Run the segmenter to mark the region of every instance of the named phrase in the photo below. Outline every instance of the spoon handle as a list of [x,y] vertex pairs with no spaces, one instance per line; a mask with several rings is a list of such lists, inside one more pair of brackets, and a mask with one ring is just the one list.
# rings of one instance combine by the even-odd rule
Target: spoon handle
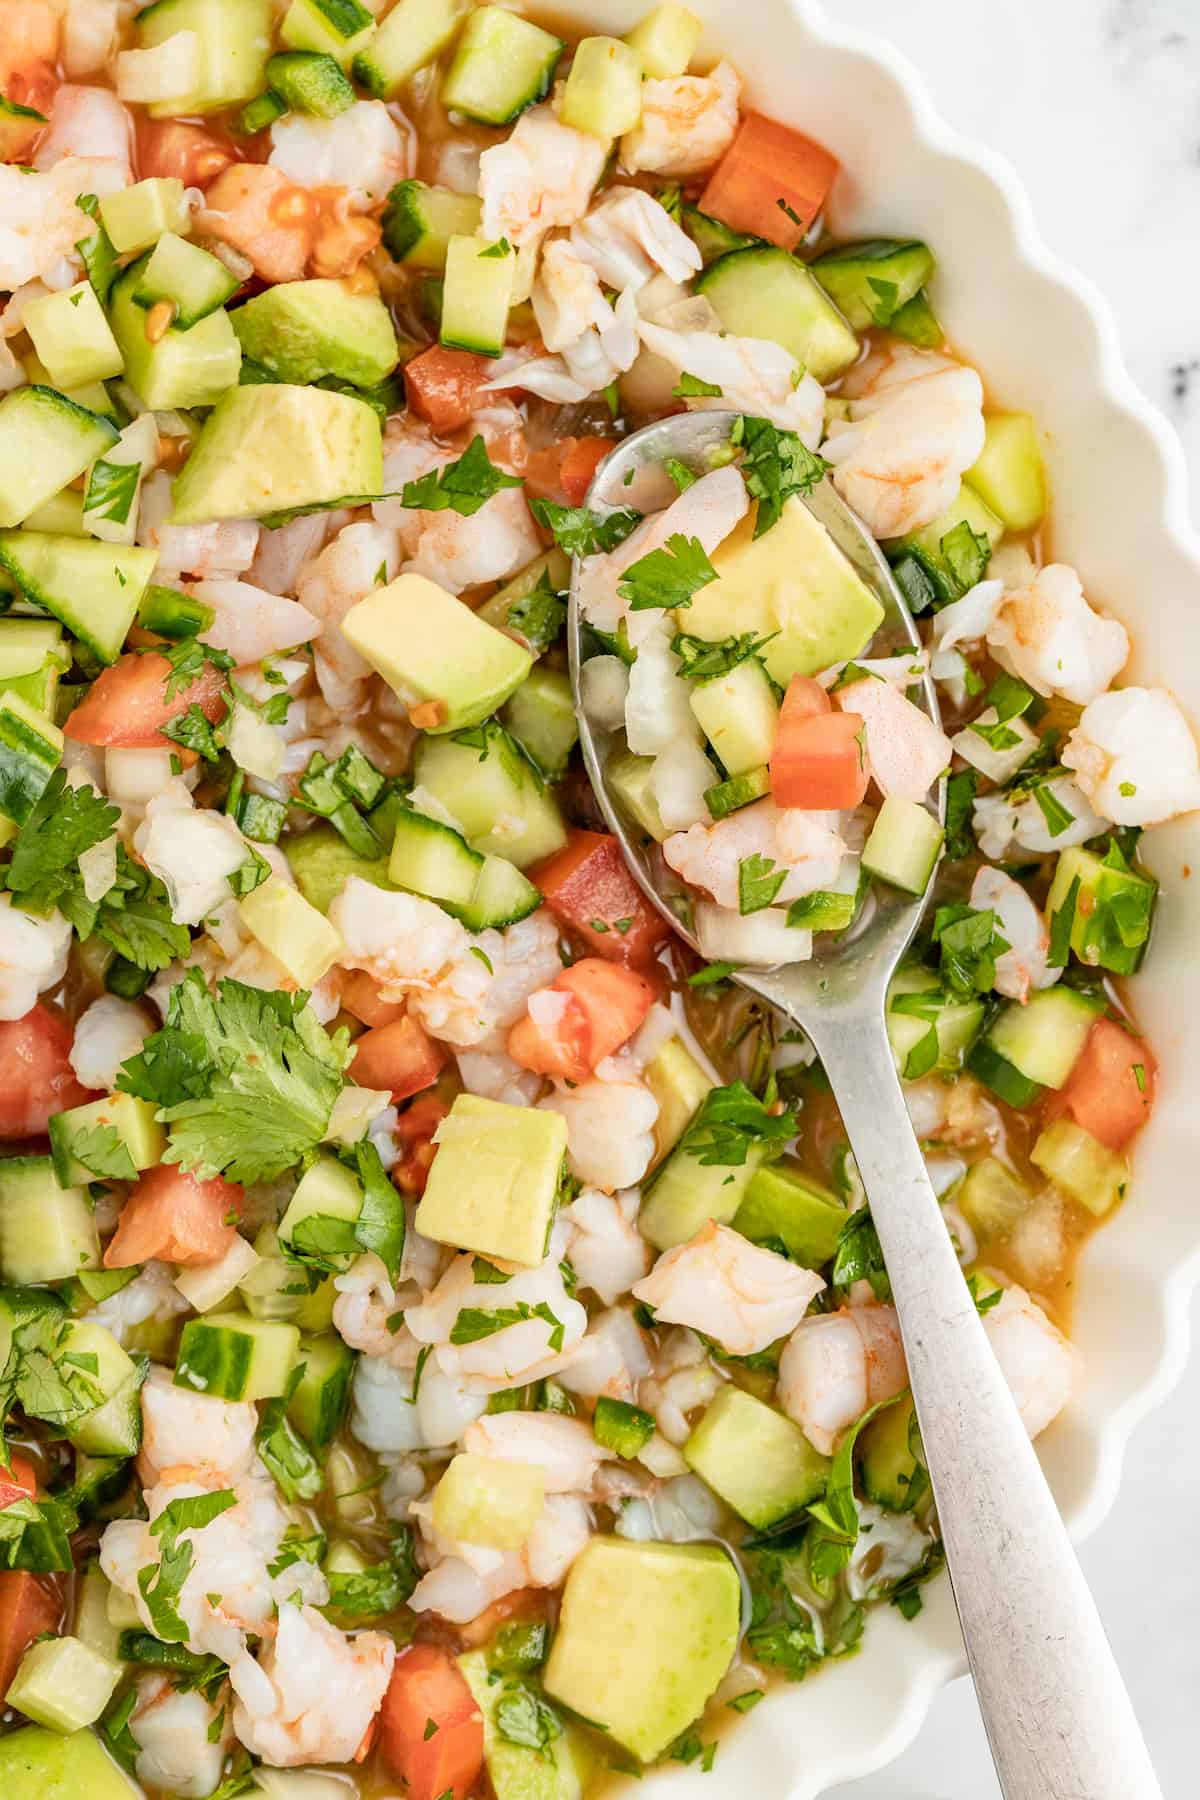
[[839,1104],[887,1263],[959,1618],[1001,1787],[1006,1800],[1161,1800],[1160,1790],[1125,1687],[1079,1564],[961,1272],[909,1120],[881,1016],[857,1007],[812,1019],[810,1029]]

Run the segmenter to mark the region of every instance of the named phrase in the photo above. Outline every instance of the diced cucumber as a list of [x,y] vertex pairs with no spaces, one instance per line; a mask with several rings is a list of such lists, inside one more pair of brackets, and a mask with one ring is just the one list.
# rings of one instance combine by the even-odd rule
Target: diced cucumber
[[447,109],[486,124],[503,126],[548,94],[556,66],[564,47],[563,41],[525,19],[498,6],[482,6],[473,12],[465,25],[442,87],[441,101]]
[[371,859],[358,856],[331,825],[319,824],[301,835],[290,834],[283,839],[284,852],[301,893],[320,912],[327,912],[331,902],[342,890],[349,875],[355,875],[387,890],[395,889],[388,874],[388,859],[386,855]]
[[944,341],[945,333],[933,310],[926,294],[922,291],[896,312],[891,321],[889,328],[892,334],[922,348],[939,349]]
[[355,56],[352,67],[355,79],[375,97],[391,99],[410,77],[436,59],[451,41],[467,9],[468,0],[398,0],[367,46]]
[[178,640],[204,634],[215,618],[215,610],[203,602],[172,588],[151,584],[146,590],[138,607],[137,620],[142,628],[163,637]]
[[592,1421],[593,1434],[597,1443],[627,1461],[635,1458],[652,1438],[656,1428],[654,1416],[641,1408],[602,1394],[596,1401]]
[[0,532],[0,565],[13,577],[25,595],[64,624],[105,663],[113,663],[122,652],[126,636],[158,560],[154,548],[108,544],[93,540],[25,530]]
[[436,901],[455,913],[469,901],[484,862],[483,855],[470,849],[462,835],[441,822],[406,807],[397,818],[388,872],[394,886]]
[[886,1020],[889,1039],[900,1073],[907,1079],[917,1079],[932,1069],[951,1074],[959,1070],[984,1021],[985,1005],[981,998],[963,999],[944,992],[937,974],[914,963],[899,968],[889,987]]
[[1054,1121],[1040,1133],[1030,1153],[1030,1159],[1057,1187],[1077,1200],[1096,1216],[1103,1216],[1124,1196],[1129,1178],[1129,1166],[1126,1158],[1109,1148],[1070,1119],[1064,1117]]
[[481,932],[490,928],[501,929],[530,915],[541,904],[542,894],[511,861],[500,855],[486,855],[470,897],[457,914],[470,931]]
[[284,1394],[300,1343],[299,1327],[289,1323],[256,1319],[242,1313],[212,1313],[203,1319],[189,1320],[183,1330],[174,1378],[176,1385],[222,1399],[255,1401]]
[[743,774],[769,763],[778,727],[779,709],[769,678],[755,658],[749,658],[737,664],[728,673],[709,681],[691,684],[689,698],[691,710],[730,776]]
[[699,248],[705,266],[736,250],[760,247],[763,240],[736,231],[692,205],[682,207],[682,225]]
[[985,1041],[977,1041],[967,1059],[967,1069],[988,1087],[999,1098],[1016,1109],[1028,1108],[1043,1095],[1044,1088],[1018,1070]]
[[1013,1002],[1003,1007],[986,1030],[984,1042],[1028,1079],[1042,1087],[1061,1088],[1067,1081],[1097,1017],[1103,1012],[1103,1001],[1061,985],[1034,992],[1024,1004]]
[[1070,948],[1083,963],[1119,974],[1131,974],[1139,967],[1149,938],[1159,884],[1144,871],[1118,867],[1081,846],[1061,852],[1046,902],[1046,920],[1051,928],[1062,910],[1071,909]]
[[1005,1237],[1033,1203],[1030,1192],[1009,1167],[994,1157],[986,1156],[972,1163],[955,1194],[955,1202],[979,1237],[986,1240]]
[[158,412],[213,405],[238,380],[242,352],[228,315],[221,307],[186,330],[167,330],[153,343],[147,335],[147,311],[134,300],[147,264],[139,260],[115,282],[110,299],[110,322],[125,359],[127,380],[146,409]]
[[934,256],[924,242],[878,239],[841,245],[814,260],[808,267],[854,329],[863,331],[874,325],[890,327],[897,313],[922,290],[936,268]]
[[241,899],[238,909],[241,920],[254,938],[284,967],[298,988],[313,988],[345,952],[341,936],[325,916],[281,877],[274,875]]
[[297,112],[323,118],[336,117],[355,103],[354,90],[341,65],[332,54],[310,50],[289,50],[275,54],[267,61],[266,74],[270,89],[280,95],[287,105]]
[[184,182],[176,177],[151,177],[103,197],[99,200],[99,214],[118,255],[142,252],[150,248],[167,232],[186,234],[190,223],[190,210],[185,199]]
[[49,659],[64,665],[69,664],[69,652],[62,643],[62,629],[58,622],[38,619],[8,617],[0,620],[0,680],[7,681],[39,672]]
[[281,96],[269,88],[246,104],[239,115],[236,130],[244,136],[255,136],[266,130],[279,119],[285,116],[289,110],[287,104]]
[[50,387],[30,384],[6,395],[0,402],[0,527],[16,526],[38,507],[55,496],[116,442],[119,433],[110,421],[73,403]]
[[978,537],[985,537],[993,551],[1004,536],[1004,523],[969,482],[964,481],[955,500],[949,508],[929,525],[887,543],[888,558],[894,562],[905,553],[916,552],[928,559],[935,569],[949,573],[942,547],[943,539],[965,523]]
[[23,310],[22,322],[56,389],[74,389],[86,383],[100,382],[123,373],[125,362],[91,283],[85,280],[69,290],[64,290],[30,301]]
[[501,711],[501,720],[548,781],[557,781],[565,775],[572,750],[578,741],[579,731],[569,679],[561,672],[537,664]]
[[644,1069],[643,1080],[658,1104],[659,1111],[654,1127],[656,1163],[662,1160],[676,1145],[715,1085],[681,1037],[672,1035],[660,1048]]
[[217,1262],[194,1268],[184,1268],[175,1275],[175,1286],[195,1312],[204,1313],[214,1311],[230,1299],[258,1262],[258,1256],[252,1245],[240,1236],[236,1236],[227,1251]]
[[59,683],[63,671],[61,663],[56,658],[48,658],[39,669],[25,676],[5,678],[0,678],[0,691],[13,693],[17,695],[37,712],[49,719],[57,717],[57,698]]
[[160,0],[137,13],[136,28],[139,47],[153,48],[181,31],[195,31],[200,43],[199,73],[195,90],[187,95],[151,105],[151,116],[175,116],[222,110],[248,100],[262,89],[274,20],[272,0]]
[[1027,412],[989,414],[985,421],[985,446],[976,464],[968,472],[967,481],[1010,531],[1028,531],[1038,525],[1045,514],[1047,502],[1045,469],[1035,421]]
[[646,77],[652,79],[667,79],[686,74],[703,29],[700,19],[676,0],[667,0],[650,11],[627,35],[626,42],[637,52]]
[[126,1160],[119,1154],[122,1146],[128,1161],[119,1178],[126,1178],[160,1163],[166,1146],[166,1134],[156,1117],[155,1105],[126,1093],[114,1093],[104,1098],[54,1115],[49,1120],[50,1147],[57,1177],[62,1187],[85,1186],[93,1180],[116,1176],[117,1166]]
[[[82,522],[87,534],[108,543],[132,545],[136,540],[140,514],[142,484],[147,474],[157,466],[159,437],[155,415],[144,412],[124,428],[116,445],[89,470],[83,504]],[[25,530],[32,528],[32,522],[27,520]]]
[[320,1155],[303,1175],[278,1225],[278,1237],[281,1244],[297,1252],[314,1252],[343,1272],[357,1252],[354,1228],[362,1209],[364,1196],[361,1184],[353,1173],[332,1156]]
[[394,259],[418,268],[440,271],[445,268],[448,244],[453,237],[461,236],[472,237],[478,232],[483,206],[479,198],[411,179],[400,182],[391,190],[382,222],[384,244]]
[[865,1427],[856,1445],[863,1489],[870,1500],[890,1511],[901,1512],[913,1509],[929,1490],[927,1474],[915,1453],[914,1444],[919,1438],[911,1396],[903,1396],[884,1409]]
[[[639,1233],[661,1251],[689,1241],[709,1220],[725,1226],[733,1222],[765,1154],[760,1144],[750,1143],[744,1163],[736,1166],[703,1163],[690,1151],[686,1134],[645,1186],[638,1221]],[[698,1128],[704,1116],[703,1105],[692,1124]]]
[[[315,1290],[310,1291],[306,1273],[283,1255],[275,1226],[265,1224],[257,1234],[252,1245],[256,1260],[239,1280],[238,1289],[246,1309],[255,1319],[293,1323],[303,1330],[302,1320],[315,1307],[313,1329],[321,1329],[331,1321],[333,1291],[331,1278],[323,1278]],[[318,1321],[315,1313],[325,1313]]]
[[653,758],[638,756],[626,749],[610,755],[605,768],[606,786],[624,811],[646,837],[660,843],[670,834],[663,822],[653,788]]
[[868,873],[915,896],[924,893],[941,851],[944,833],[936,818],[918,803],[889,794],[882,804],[862,852],[862,867]]
[[165,232],[159,238],[146,263],[133,293],[134,304],[146,310],[165,302],[173,308],[171,329],[185,331],[217,311],[238,289],[240,282],[218,258],[173,232]]
[[780,342],[820,382],[825,383],[848,368],[859,357],[859,339],[807,267],[781,248],[769,246],[735,251],[712,264],[695,280],[696,291],[704,294],[717,313],[725,330],[737,335]]
[[0,1784],[12,1800],[87,1800],[140,1800],[143,1792],[107,1754],[94,1732],[85,1730],[66,1735],[38,1726],[28,1726],[8,1733],[0,1741]]
[[482,1737],[489,1791],[499,1800],[581,1800],[589,1767],[588,1754],[576,1729],[564,1720],[562,1729],[543,1747],[536,1749],[528,1735],[517,1741],[500,1727],[504,1715],[500,1710],[513,1684],[500,1680],[490,1666],[487,1651],[475,1650],[457,1657],[457,1665],[482,1720]]
[[634,129],[641,117],[643,68],[641,56],[635,48],[613,37],[595,36],[584,38],[577,44],[568,76],[563,89],[559,112],[563,124],[609,141]]
[[120,1664],[119,1629],[109,1618],[107,1608],[110,1584],[97,1561],[91,1561],[76,1584],[75,1635],[92,1651],[111,1663]]
[[836,1252],[839,1234],[847,1218],[846,1208],[836,1194],[792,1164],[776,1163],[756,1169],[733,1221],[733,1228],[753,1242],[782,1241],[789,1257],[808,1268],[817,1269],[830,1260]]
[[565,593],[570,581],[570,561],[561,550],[554,548],[540,556],[514,576],[478,609],[478,616],[497,628],[521,634],[519,621],[513,622],[511,616],[514,609],[544,583],[555,594]]
[[64,742],[63,735],[50,720],[11,688],[0,694],[0,815],[18,825],[24,824],[33,811],[59,763]]
[[504,240],[491,244],[475,236],[451,236],[447,246],[440,334],[441,344],[489,357],[499,357],[504,347],[517,261],[515,253]]
[[140,1447],[142,1422],[140,1400],[141,1374],[137,1365],[105,1327],[86,1318],[66,1325],[55,1360],[87,1371],[88,1379],[96,1384],[104,1397],[89,1413],[65,1426],[68,1438],[84,1453],[101,1457],[130,1455]]
[[99,1239],[94,1216],[85,1193],[79,1188],[62,1188],[55,1177],[52,1160],[47,1155],[4,1159],[0,1164],[0,1274],[7,1283],[28,1284],[62,1281],[100,1265]]
[[74,1636],[62,1636],[34,1643],[25,1653],[5,1697],[8,1704],[36,1723],[66,1734],[81,1730],[94,1723],[106,1707],[122,1674],[121,1666],[106,1659]]
[[757,1530],[768,1530],[825,1494],[831,1461],[812,1448],[801,1429],[784,1415],[732,1385],[723,1389],[705,1412],[682,1449],[687,1464],[735,1511]]
[[457,820],[473,850],[504,857],[523,869],[563,848],[567,836],[555,798],[509,734],[498,724],[492,722],[448,738],[425,736],[417,745],[414,768],[416,782]]
[[358,0],[293,0],[280,26],[280,39],[289,49],[321,51],[336,57],[343,69],[348,70],[355,56],[367,48],[375,33],[375,16]]
[[318,1456],[324,1453],[334,1438],[344,1416],[349,1397],[355,1361],[355,1354],[335,1331],[301,1339],[298,1355],[301,1372],[288,1400],[287,1417]]
[[704,798],[711,817],[715,820],[721,819],[769,794],[771,790],[769,767],[763,766],[748,770],[705,790]]
[[1041,741],[1019,715],[999,724],[997,709],[991,706],[984,709],[977,719],[954,735],[951,741],[956,752],[966,762],[999,786],[1006,785],[1026,763]]

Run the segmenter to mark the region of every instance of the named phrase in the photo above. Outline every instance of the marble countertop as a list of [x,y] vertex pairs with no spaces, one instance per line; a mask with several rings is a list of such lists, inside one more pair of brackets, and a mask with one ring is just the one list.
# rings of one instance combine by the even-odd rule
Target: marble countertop
[[[1200,524],[1200,304],[1192,281],[1200,276],[1200,2],[1194,0],[937,0],[824,0],[833,16],[895,42],[918,67],[949,124],[990,144],[1014,165],[1030,193],[1039,227],[1052,248],[1091,277],[1115,308],[1127,364],[1141,387],[1180,430],[1190,463],[1192,516]],[[1200,1691],[1200,1571],[1195,1522],[1200,1503],[1200,1357],[1194,1357],[1179,1389],[1132,1437],[1117,1508],[1081,1554],[1149,1743],[1167,1800],[1189,1800],[1197,1793],[1195,1697]],[[970,1683],[962,1681],[941,1693],[917,1742],[886,1771],[834,1790],[837,1800],[995,1800],[999,1793]],[[1200,1328],[1200,1303],[1193,1310],[1193,1330]]]

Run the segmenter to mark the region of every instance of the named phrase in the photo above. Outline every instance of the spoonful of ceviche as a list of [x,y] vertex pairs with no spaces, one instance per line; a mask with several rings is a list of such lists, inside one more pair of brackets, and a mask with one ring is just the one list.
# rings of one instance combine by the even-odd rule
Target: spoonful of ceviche
[[[1085,1795],[1091,1800],[1129,1800],[1159,1791],[1125,1688],[1030,1439],[1038,1424],[1021,1413],[980,1316],[1009,1300],[993,1282],[965,1278],[907,1110],[899,1078],[955,1066],[978,1025],[975,1008],[898,965],[921,924],[947,838],[945,776],[955,747],[943,731],[928,658],[900,589],[876,543],[827,478],[830,465],[770,422],[713,409],[673,416],[629,436],[604,462],[588,495],[587,552],[574,555],[569,626],[571,668],[585,762],[603,813],[644,893],[708,964],[699,979],[732,981],[783,1013],[819,1059],[834,1094],[865,1193],[861,1274],[889,1284],[903,1339],[924,1464],[934,1495],[963,1635],[1002,1788],[1009,1800]],[[972,1068],[1017,1105],[1034,1063],[1090,1027],[1090,1001],[1067,987],[1044,987],[1031,1004],[1000,1011],[972,1054]],[[1002,935],[1007,919],[972,888],[972,904],[939,904],[931,929],[945,956],[997,958],[1020,950]],[[997,691],[990,754],[1001,758],[1007,743],[1007,694]],[[639,1220],[651,1241],[680,1243],[677,1232],[657,1236],[653,1188]],[[731,1181],[729,1216],[707,1195],[703,1216],[729,1224],[742,1190]],[[837,1355],[813,1333],[807,1354]]]

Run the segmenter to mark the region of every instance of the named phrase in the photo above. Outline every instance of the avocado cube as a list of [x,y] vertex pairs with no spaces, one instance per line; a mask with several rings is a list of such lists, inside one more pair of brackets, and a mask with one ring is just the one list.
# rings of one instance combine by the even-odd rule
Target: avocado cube
[[594,1722],[645,1763],[654,1759],[699,1715],[725,1675],[738,1645],[742,1591],[734,1563],[724,1550],[712,1545],[640,1543],[599,1536],[592,1538],[570,1570],[563,1595],[559,1624],[544,1676],[546,1694]]
[[238,907],[243,923],[260,944],[274,956],[300,988],[309,988],[322,979],[344,951],[341,936],[322,913],[278,876],[273,875],[241,900]]
[[39,1726],[29,1726],[0,1737],[0,1788],[14,1800],[19,1796],[35,1796],[40,1800],[140,1800],[142,1791],[105,1752],[97,1736],[91,1730],[77,1730],[68,1735]]
[[73,288],[31,301],[25,308],[21,320],[56,389],[65,390],[96,381],[103,381],[123,373],[124,359],[90,281],[83,281]]
[[85,1186],[95,1179],[129,1177],[161,1163],[167,1137],[156,1116],[156,1107],[150,1102],[119,1092],[50,1117],[48,1130],[56,1174],[62,1187]]
[[433,1519],[437,1530],[455,1541],[504,1550],[516,1550],[525,1542],[542,1511],[545,1494],[545,1475],[541,1467],[462,1452],[451,1461],[433,1493]]
[[861,655],[885,616],[881,604],[821,524],[797,497],[787,501],[776,524],[756,540],[753,510],[712,555],[719,577],[694,595],[687,613],[686,630],[702,639],[719,640],[736,632],[752,631],[771,638],[761,656],[772,679],[785,687],[793,674],[807,675]]
[[281,283],[250,300],[229,315],[245,354],[286,383],[306,385],[331,376],[360,387],[373,387],[384,381],[398,365],[399,348],[389,312],[377,295],[350,292],[341,281],[317,279]]
[[562,1161],[567,1147],[566,1124],[560,1113],[507,1104],[468,1094],[460,1094],[436,1132],[437,1152],[415,1218],[416,1229],[428,1238],[488,1257],[532,1267],[543,1261],[553,1220]]
[[740,1389],[731,1386],[722,1390],[684,1444],[683,1455],[690,1466],[719,1496],[757,1530],[768,1530],[824,1494],[831,1464],[811,1446],[801,1429],[792,1420]]
[[121,1667],[86,1646],[77,1637],[65,1636],[34,1643],[25,1653],[5,1697],[8,1704],[39,1724],[68,1734],[91,1725],[101,1715],[122,1675]]
[[505,634],[482,620],[455,596],[421,575],[405,574],[361,599],[344,617],[341,628],[349,641],[403,701],[434,706],[439,716],[425,728],[441,734],[480,723],[507,701],[531,670],[533,658]]

